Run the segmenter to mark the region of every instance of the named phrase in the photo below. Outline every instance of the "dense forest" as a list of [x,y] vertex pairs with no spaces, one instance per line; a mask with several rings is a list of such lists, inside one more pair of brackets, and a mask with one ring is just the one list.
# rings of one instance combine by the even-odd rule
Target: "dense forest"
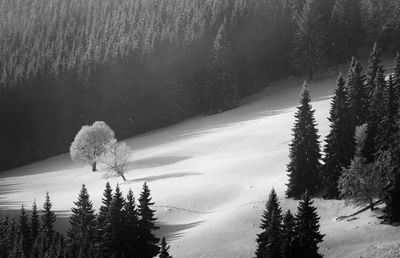
[[91,124],[96,120],[106,121],[115,131],[118,138],[123,138],[173,123],[198,113],[213,114],[239,106],[240,98],[257,92],[270,81],[294,74],[304,74],[311,80],[314,74],[330,66],[349,61],[363,45],[369,47],[375,42],[379,42],[383,50],[396,51],[400,43],[400,3],[395,0],[207,0],[200,1],[184,0],[107,0],[103,1],[85,0],[0,0],[0,165],[0,170],[4,170],[67,151],[76,131],[84,124]]

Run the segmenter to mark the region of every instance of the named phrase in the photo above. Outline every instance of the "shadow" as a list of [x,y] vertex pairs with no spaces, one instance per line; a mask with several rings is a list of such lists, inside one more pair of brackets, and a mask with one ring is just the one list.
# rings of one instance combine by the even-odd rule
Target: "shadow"
[[165,237],[168,243],[169,242],[179,240],[184,234],[183,230],[184,231],[188,229],[196,227],[204,223],[204,221],[198,221],[196,222],[184,224],[177,224],[157,223],[160,228],[160,229],[156,231],[156,235],[160,238]]
[[131,169],[136,169],[151,168],[169,165],[191,158],[192,157],[186,156],[164,156],[160,157],[157,157],[149,158],[128,162],[128,168]]
[[188,171],[190,172],[184,172],[174,173],[164,174],[152,176],[144,177],[131,180],[127,180],[124,184],[127,184],[135,182],[148,182],[160,180],[173,178],[177,178],[189,176],[195,176],[202,175],[202,173],[196,172],[192,172]]

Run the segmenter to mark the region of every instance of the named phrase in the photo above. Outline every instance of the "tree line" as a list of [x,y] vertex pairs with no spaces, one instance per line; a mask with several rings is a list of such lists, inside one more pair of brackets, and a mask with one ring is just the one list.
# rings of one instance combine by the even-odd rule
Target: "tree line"
[[400,222],[400,201],[399,197],[400,181],[399,157],[400,135],[400,53],[394,58],[394,72],[386,75],[381,60],[381,49],[376,42],[371,52],[365,73],[356,58],[352,58],[346,80],[341,73],[337,80],[337,86],[332,100],[329,119],[330,123],[330,131],[325,140],[323,155],[321,155],[319,137],[313,109],[310,104],[310,95],[305,84],[301,97],[301,103],[295,116],[296,120],[293,130],[294,137],[290,146],[290,161],[287,167],[289,178],[288,188],[286,193],[288,197],[299,198],[307,189],[312,194],[320,194],[329,199],[345,199],[348,203],[356,205],[369,205],[372,211],[376,199],[382,200],[386,204],[385,213],[385,220],[390,223]]
[[48,192],[46,195],[42,210],[39,211],[35,201],[30,216],[22,205],[18,219],[11,217],[4,217],[0,223],[0,256],[20,258],[27,257],[37,258],[48,257],[61,257],[66,258],[71,257],[113,257],[117,258],[126,257],[149,257],[171,258],[168,251],[169,247],[164,237],[161,241],[153,233],[159,228],[155,224],[157,219],[151,206],[155,204],[150,196],[150,190],[145,182],[137,204],[131,189],[125,198],[118,185],[113,189],[107,182],[103,195],[101,206],[96,214],[89,196],[86,186],[82,185],[78,198],[74,203],[69,220],[69,227],[66,236],[55,231],[54,226],[56,219],[55,213],[52,209],[52,205]]
[[284,0],[223,0],[207,0],[203,1],[175,0],[171,1],[151,0],[64,1],[60,0],[0,0],[0,122],[0,171],[67,151],[76,131],[84,124],[90,124],[96,121],[106,121],[120,138],[126,138],[146,131],[173,123],[198,113],[213,114],[237,107],[242,97],[255,93],[264,87],[268,81],[299,73],[307,75],[311,79],[316,72],[329,66],[349,60],[363,44],[379,41],[384,49],[397,49],[400,41],[399,2],[394,0]]

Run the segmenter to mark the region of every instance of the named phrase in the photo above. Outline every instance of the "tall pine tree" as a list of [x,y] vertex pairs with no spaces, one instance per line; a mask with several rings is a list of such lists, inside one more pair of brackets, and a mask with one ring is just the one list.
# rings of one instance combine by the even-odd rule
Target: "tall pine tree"
[[140,248],[138,251],[138,256],[144,258],[150,258],[155,256],[159,253],[160,247],[158,246],[159,240],[154,234],[155,230],[159,229],[159,227],[155,226],[155,221],[158,219],[154,217],[155,211],[151,209],[151,206],[155,204],[152,201],[151,203],[150,190],[145,182],[142,189],[139,200],[138,211],[140,216],[139,223],[139,244]]
[[20,236],[20,240],[22,244],[23,252],[25,256],[29,256],[32,245],[31,230],[29,222],[29,216],[27,215],[25,207],[22,205],[20,212],[18,228],[18,233]]
[[282,258],[296,258],[297,253],[296,234],[295,228],[296,224],[295,218],[294,217],[290,211],[289,209],[283,216],[282,237],[281,254]]
[[299,198],[307,188],[312,194],[316,192],[321,182],[319,171],[321,166],[320,161],[321,156],[320,151],[318,129],[317,131],[314,115],[310,102],[311,98],[306,83],[304,83],[301,95],[300,105],[295,115],[296,120],[293,130],[293,139],[290,145],[290,161],[287,167],[289,178],[288,188],[286,193],[288,197]]
[[103,193],[102,204],[99,210],[99,212],[97,216],[96,225],[96,239],[95,237],[97,248],[100,253],[104,251],[105,252],[104,236],[105,232],[105,228],[108,223],[109,217],[108,215],[110,210],[112,199],[112,189],[109,183],[110,182],[107,182]]
[[329,121],[330,121],[330,132],[325,139],[326,143],[324,150],[325,155],[323,159],[324,163],[322,170],[323,184],[326,189],[326,198],[339,198],[338,181],[343,167],[347,167],[349,165],[354,153],[354,130],[351,122],[350,109],[345,89],[345,82],[342,76],[340,74],[337,83],[337,88],[335,91],[335,95],[332,100],[331,105]]
[[30,223],[31,231],[31,237],[33,241],[36,239],[39,234],[40,226],[39,215],[37,207],[36,200],[35,200],[32,206],[32,210]]
[[125,234],[124,238],[127,245],[126,248],[125,253],[128,254],[133,254],[139,249],[138,244],[138,237],[139,233],[138,224],[139,219],[138,212],[136,208],[135,199],[132,190],[130,189],[127,195],[126,200],[124,207],[125,216],[124,220],[125,230]]
[[56,220],[56,216],[54,212],[55,211],[50,210],[52,209],[52,204],[50,200],[49,194],[47,191],[45,198],[45,202],[43,206],[42,213],[42,217],[41,215],[42,221],[42,229],[46,234],[49,237],[51,237],[54,232],[54,224]]
[[372,50],[370,53],[368,62],[369,64],[367,70],[367,77],[366,75],[367,81],[368,95],[369,99],[371,99],[373,94],[374,94],[375,88],[375,83],[378,70],[378,68],[383,68],[381,65],[381,61],[380,59],[381,55],[381,51],[379,47],[377,42],[375,42],[373,46]]
[[95,230],[95,216],[92,202],[91,202],[86,186],[83,184],[77,200],[78,201],[74,202],[75,206],[72,210],[72,214],[69,219],[70,227],[67,233],[71,247],[71,251],[73,256],[77,256],[81,251],[87,256],[89,256],[89,248],[93,243],[94,236]]
[[320,227],[319,222],[320,218],[316,211],[316,207],[313,206],[313,201],[311,201],[307,191],[302,198],[304,199],[299,202],[298,211],[296,217],[296,240],[298,244],[297,256],[295,257],[302,258],[319,258],[323,256],[318,253],[318,245],[322,240],[324,236],[320,233],[319,229]]
[[280,253],[281,239],[281,227],[282,217],[281,210],[278,198],[276,193],[274,189],[272,189],[269,195],[268,200],[266,204],[266,208],[262,216],[261,225],[262,232],[257,235],[257,242],[258,246],[256,252],[256,258],[273,257],[279,257]]

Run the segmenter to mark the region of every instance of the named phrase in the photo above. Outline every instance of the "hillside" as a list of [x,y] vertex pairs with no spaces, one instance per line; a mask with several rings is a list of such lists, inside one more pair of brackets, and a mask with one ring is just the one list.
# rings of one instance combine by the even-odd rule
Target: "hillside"
[[[82,183],[86,184],[94,204],[98,208],[104,186],[107,180],[114,185],[119,183],[125,194],[130,187],[137,196],[143,183],[148,181],[161,225],[160,235],[168,236],[171,246],[171,253],[176,258],[199,257],[253,257],[256,245],[255,240],[265,200],[272,187],[276,189],[284,210],[289,209],[296,212],[297,201],[284,198],[288,152],[294,113],[302,79],[295,78],[278,81],[275,85],[252,97],[244,100],[239,108],[213,116],[192,118],[179,124],[138,136],[127,141],[133,150],[130,160],[126,183],[117,178],[108,178],[103,170],[93,174],[89,167],[72,162],[67,154],[56,156],[47,160],[2,173],[0,180],[1,189],[0,202],[3,209],[19,208],[20,203],[30,206],[34,198],[41,205],[45,191],[49,191],[56,210],[65,215],[73,204]],[[368,211],[349,221],[335,221],[336,217],[350,214],[355,210],[351,207],[345,207],[343,201],[329,201],[315,199],[321,219],[321,232],[326,235],[319,251],[326,257],[399,257],[400,232],[398,228],[379,224],[379,210],[373,213]],[[310,86],[321,141],[327,133],[329,124],[327,119],[332,91],[338,70],[316,79]]]

